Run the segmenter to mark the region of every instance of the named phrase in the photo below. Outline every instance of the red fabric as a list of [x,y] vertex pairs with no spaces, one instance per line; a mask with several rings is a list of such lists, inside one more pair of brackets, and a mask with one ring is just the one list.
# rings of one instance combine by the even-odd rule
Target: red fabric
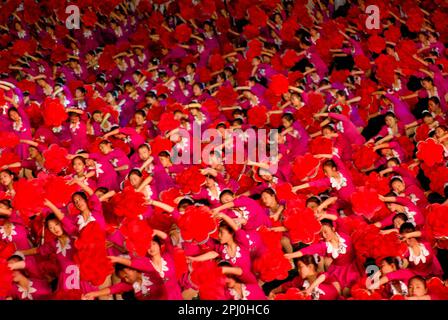
[[197,166],[190,166],[176,176],[176,183],[180,186],[181,190],[184,194],[191,193],[196,193],[200,192],[201,187],[205,182],[205,176],[200,173],[200,168]]
[[281,293],[276,295],[274,299],[275,300],[311,300],[311,296],[309,295],[305,295],[300,289],[296,288],[289,288],[285,293]]
[[217,222],[212,216],[212,214],[209,207],[204,206],[189,206],[181,216],[178,221],[178,225],[181,231],[182,238],[186,241],[192,241],[198,243],[203,243],[207,241],[212,233],[216,230],[217,226]]
[[39,176],[40,179],[44,179],[44,194],[45,198],[49,200],[58,207],[65,207],[71,200],[71,195],[77,191],[77,187],[75,184],[71,185],[67,185],[67,180],[63,177],[52,175],[47,176]]
[[315,155],[318,154],[332,154],[333,150],[333,143],[331,139],[326,138],[322,136],[318,136],[310,141],[309,145],[309,149],[311,153]]
[[448,206],[437,204],[430,204],[426,209],[426,225],[433,237],[437,238],[444,237],[448,237]]
[[158,136],[151,142],[150,143],[151,149],[154,155],[158,155],[161,151],[171,151],[172,146],[173,146],[172,142],[168,139],[164,138],[160,136]]
[[372,220],[379,211],[383,209],[384,203],[380,200],[379,200],[377,191],[361,187],[356,190],[351,196],[352,208],[355,214],[363,216],[369,220]]
[[43,152],[43,156],[45,159],[44,165],[47,170],[53,174],[57,174],[61,172],[65,168],[67,168],[70,163],[68,159],[67,160],[68,153],[66,148],[62,148],[55,144],[52,144],[48,149]]
[[225,60],[223,58],[220,54],[212,54],[209,58],[209,64],[208,64],[211,70],[214,72],[224,69],[225,64]]
[[381,157],[374,151],[372,146],[368,146],[364,145],[359,146],[355,145],[357,146],[353,146],[354,151],[353,158],[354,164],[359,170],[368,169],[373,166],[376,161]]
[[386,45],[385,39],[377,35],[372,35],[368,40],[368,44],[369,50],[373,52],[378,54],[382,52],[385,49]]
[[291,49],[287,49],[282,56],[282,64],[284,68],[290,68],[294,66],[300,59],[300,58],[296,51]]
[[28,217],[39,213],[41,208],[43,208],[43,194],[42,185],[38,179],[27,180],[25,179],[21,179],[14,183],[14,189],[16,192],[12,204],[14,208],[19,211],[23,219],[25,219],[26,223],[28,222]]
[[93,27],[97,21],[97,16],[94,12],[90,11],[86,11],[88,12],[84,12],[81,16],[81,19],[83,24],[88,27]]
[[0,148],[13,148],[19,144],[20,142],[20,140],[18,136],[13,132],[6,131],[2,131],[1,133],[0,131]]
[[248,120],[249,124],[258,128],[263,128],[267,122],[268,118],[267,113],[267,107],[258,105],[258,106],[253,107],[247,112]]
[[293,165],[293,174],[298,180],[302,181],[306,178],[310,179],[314,178],[317,174],[320,166],[320,161],[311,154],[309,152],[303,156],[299,156],[294,160]]
[[442,145],[437,143],[434,139],[430,138],[426,140],[419,142],[417,146],[417,151],[416,155],[418,159],[423,161],[427,165],[431,167],[438,163],[442,163],[444,159],[444,149]]
[[276,96],[280,96],[284,93],[288,92],[289,88],[289,82],[287,77],[281,74],[278,74],[271,77],[271,81],[269,85],[269,87]]
[[13,278],[12,275],[12,271],[9,269],[7,261],[4,259],[0,259],[0,298],[6,298],[11,290],[12,290],[12,283]]
[[51,127],[59,127],[68,117],[64,107],[60,102],[59,99],[46,98],[43,104],[43,115],[46,126]]
[[114,213],[118,216],[124,216],[133,219],[146,212],[147,208],[145,205],[145,197],[142,192],[138,192],[131,186],[126,186],[123,191],[115,195],[112,200],[114,204]]
[[216,262],[212,261],[207,261],[203,262],[193,262],[193,270],[191,274],[191,281],[196,284],[199,290],[199,294],[202,300],[224,300],[226,296],[225,293],[225,277],[222,273],[222,269],[218,267]]
[[217,93],[216,97],[220,103],[221,106],[224,107],[229,106],[233,106],[236,102],[238,95],[235,91],[232,86],[228,85],[225,85],[220,87]]
[[254,261],[253,268],[255,272],[259,277],[263,281],[268,282],[276,280],[283,280],[287,278],[289,270],[292,268],[289,260],[284,257],[284,252],[280,249],[277,250],[269,249],[262,254],[262,256]]
[[127,219],[124,220],[120,229],[126,240],[126,246],[129,252],[137,254],[139,256],[145,256],[151,245],[153,237],[153,230],[148,224],[145,220],[133,219]]
[[105,233],[101,229],[97,222],[90,222],[82,231],[75,243],[75,248],[77,249],[77,253],[75,259],[80,268],[80,274],[81,280],[88,281],[97,286],[103,284],[107,277],[109,275],[114,271],[111,263],[107,256]]
[[288,204],[286,209],[284,213],[285,218],[284,225],[288,230],[290,235],[291,242],[294,243],[302,242],[308,244],[312,243],[318,239],[318,236],[321,229],[321,225],[319,221],[315,218],[314,213],[310,208],[305,208],[302,206],[303,202],[292,201],[288,203]]
[[292,191],[292,185],[289,183],[280,183],[275,186],[275,191],[278,198],[284,200],[288,200],[286,201],[297,199],[298,195],[297,195],[293,192]]
[[174,261],[176,276],[177,279],[180,280],[184,274],[188,272],[188,267],[186,257],[184,250],[176,247],[173,250],[172,256]]

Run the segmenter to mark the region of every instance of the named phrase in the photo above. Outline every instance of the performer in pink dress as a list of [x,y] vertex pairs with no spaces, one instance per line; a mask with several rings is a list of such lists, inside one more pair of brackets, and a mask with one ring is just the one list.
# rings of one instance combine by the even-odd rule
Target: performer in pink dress
[[354,252],[350,238],[346,235],[337,233],[334,228],[332,222],[328,220],[321,220],[322,228],[322,236],[324,240],[295,252],[284,255],[288,258],[299,258],[305,255],[313,254],[317,254],[322,257],[328,257],[332,259],[332,262],[328,269],[328,275],[334,277],[340,284],[343,296],[348,296],[351,287],[360,277],[360,272],[354,260]]

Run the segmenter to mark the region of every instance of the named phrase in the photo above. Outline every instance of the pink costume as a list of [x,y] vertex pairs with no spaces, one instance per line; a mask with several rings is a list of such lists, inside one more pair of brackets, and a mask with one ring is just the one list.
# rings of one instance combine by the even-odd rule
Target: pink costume
[[323,257],[328,257],[334,259],[328,269],[328,275],[334,277],[340,284],[342,288],[350,288],[360,277],[360,273],[354,261],[354,253],[350,238],[346,235],[340,234],[336,234],[339,239],[339,245],[336,249],[330,242],[322,241],[300,250],[303,255],[310,255],[317,254]]
[[79,120],[74,124],[70,123],[69,125],[70,133],[70,146],[69,153],[74,154],[82,150],[86,150],[89,144],[87,136],[87,129],[86,125],[83,121]]
[[[144,257],[133,258],[132,260],[131,267],[149,274],[156,274],[155,277],[160,277],[163,281],[166,292],[166,300],[182,300],[181,290],[176,276],[174,261],[170,253],[166,252],[162,254],[162,270],[157,270],[150,258]],[[165,242],[168,249],[172,244]]]
[[245,275],[241,275],[238,280],[243,284],[241,286],[242,292],[241,296],[234,288],[227,288],[226,292],[226,296],[227,300],[266,300],[266,296],[260,286],[256,281],[254,282],[252,277],[248,277]]
[[166,299],[167,293],[162,279],[158,275],[153,272],[147,273],[142,271],[142,277],[141,281],[130,284],[123,282],[113,285],[109,288],[111,294],[115,294],[122,293],[130,291],[134,291],[135,296],[137,300],[161,300]]
[[[339,294],[336,288],[332,283],[338,280],[332,278],[328,273],[319,273],[316,278],[324,274],[327,278],[311,292],[311,296],[312,300],[338,300]],[[308,280],[300,278],[302,277],[297,275],[295,278],[281,285],[281,288],[285,291],[291,288],[297,288],[301,290],[305,290],[309,288],[311,284]]]
[[75,262],[75,238],[68,237],[67,241],[64,246],[61,243],[57,238],[53,241],[44,243],[42,246],[38,247],[38,253],[43,256],[47,256],[55,252],[60,269],[60,273],[58,279],[58,290],[64,291],[67,290],[80,290],[85,293],[98,290],[98,288],[85,281],[80,280],[80,272],[79,267]]
[[119,189],[118,176],[111,163],[101,154],[99,153],[89,154],[90,159],[95,160],[95,167],[91,168],[89,166],[89,170],[92,169],[94,170],[97,181],[97,187],[104,187],[110,190],[118,191]]
[[309,183],[311,187],[325,187],[332,188],[333,192],[336,194],[339,199],[347,203],[351,202],[351,195],[355,190],[355,186],[354,186],[350,172],[348,171],[343,163],[338,156],[334,156],[333,159],[337,167],[341,180],[339,183],[336,179],[327,177],[316,180]]
[[430,244],[426,242],[422,242],[419,244],[420,250],[420,255],[416,256],[413,250],[409,247],[404,256],[409,262],[408,268],[416,274],[425,277],[425,278],[433,276],[438,277],[442,277],[443,271],[439,262],[432,249]]
[[38,279],[29,279],[29,288],[25,289],[21,287],[17,284],[14,284],[10,296],[15,300],[47,300],[51,298],[52,292],[49,284],[45,281]]
[[336,124],[336,128],[341,134],[345,136],[348,141],[352,144],[356,144],[360,145],[364,143],[365,142],[365,138],[360,134],[356,126],[351,122],[349,118],[344,115],[336,113],[331,113],[331,111],[328,115],[329,117],[338,121]]
[[251,259],[250,254],[251,246],[247,237],[247,233],[243,230],[240,229],[235,232],[235,242],[237,243],[235,255],[231,257],[228,251],[228,244],[221,244],[217,243],[215,239],[211,239],[207,242],[211,248],[218,253],[221,259],[229,262],[232,266],[236,267],[240,267],[243,271],[243,275],[252,281],[257,281],[251,270]]
[[[408,222],[412,223],[415,227],[421,227],[424,223],[425,219],[420,209],[409,199],[405,197],[400,197],[396,197],[396,202],[404,207],[404,212],[408,218]],[[381,226],[388,226],[393,225],[393,218],[395,215],[395,213],[390,215],[381,221]]]
[[107,227],[103,214],[103,210],[102,205],[98,197],[94,193],[89,199],[88,205],[90,209],[90,214],[86,221],[81,213],[76,217],[76,221],[71,217],[65,215],[61,221],[64,229],[67,234],[71,235],[78,235],[90,222],[94,221],[98,223],[102,230],[106,231]]

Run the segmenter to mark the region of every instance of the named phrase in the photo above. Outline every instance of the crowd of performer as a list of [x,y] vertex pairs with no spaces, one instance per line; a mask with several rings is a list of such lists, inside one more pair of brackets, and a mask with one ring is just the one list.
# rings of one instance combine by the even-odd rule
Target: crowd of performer
[[[448,300],[448,125],[447,121],[448,101],[448,3],[443,0],[340,1],[324,0],[243,0],[231,1],[209,0],[56,1],[11,0],[2,2],[0,16],[0,299],[12,300],[78,299],[199,300],[345,300],[385,299]],[[75,4],[80,10],[80,28],[68,28],[66,7]],[[377,28],[365,21],[373,19],[365,9],[376,4],[379,13]]]

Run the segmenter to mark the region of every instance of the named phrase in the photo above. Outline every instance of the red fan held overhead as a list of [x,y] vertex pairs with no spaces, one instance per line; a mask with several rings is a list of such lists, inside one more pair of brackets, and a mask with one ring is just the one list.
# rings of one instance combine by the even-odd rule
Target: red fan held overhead
[[363,170],[368,169],[373,166],[375,162],[379,159],[380,156],[375,152],[371,146],[361,145],[363,146],[355,146],[353,157],[354,164],[359,170]]
[[29,180],[21,179],[14,183],[14,189],[16,192],[12,204],[14,208],[19,211],[21,215],[25,220],[29,217],[38,213],[43,207],[43,192],[41,183],[37,179]]
[[293,173],[296,178],[300,181],[304,181],[306,178],[310,179],[314,178],[317,174],[320,166],[320,161],[311,154],[308,153],[303,156],[299,156],[294,160],[293,167]]
[[269,282],[275,280],[283,280],[288,277],[288,273],[292,268],[292,266],[288,259],[285,258],[282,250],[269,249],[263,253],[261,257],[255,260],[253,266],[255,273],[259,274],[259,276],[262,281]]
[[205,182],[205,176],[200,173],[200,168],[197,166],[190,166],[182,172],[176,176],[176,183],[181,187],[181,191],[185,194],[192,193],[196,193],[200,192],[201,187]]
[[379,199],[377,190],[369,189],[364,187],[360,187],[351,195],[352,207],[353,211],[358,215],[365,216],[368,220],[372,220],[384,207],[384,203]]
[[50,172],[54,174],[58,174],[66,168],[67,168],[69,164],[69,160],[67,158],[68,153],[67,149],[60,147],[56,144],[52,144],[48,149],[43,152],[43,157],[45,158],[44,167]]
[[57,127],[61,126],[64,121],[67,120],[67,114],[65,111],[64,106],[60,103],[59,99],[46,98],[43,104],[43,116],[45,121],[45,125],[49,127]]
[[303,202],[300,202],[298,205],[296,201],[290,201],[287,205],[287,207],[284,213],[285,217],[284,225],[289,231],[292,244],[300,242],[308,244],[312,243],[317,240],[321,229],[321,224],[316,218],[312,209],[303,207]]
[[77,191],[77,187],[75,184],[71,185],[67,184],[68,180],[63,177],[53,175],[49,175],[43,178],[44,180],[44,197],[50,201],[58,207],[63,207],[67,205],[71,200],[71,195]]
[[144,196],[141,192],[137,192],[132,186],[128,186],[121,192],[114,196],[113,200],[114,206],[114,213],[118,216],[124,216],[132,219],[136,218],[146,212],[147,208],[145,204],[146,201]]
[[431,167],[439,163],[442,163],[444,159],[444,149],[442,145],[437,143],[434,139],[430,138],[426,140],[419,142],[417,146],[417,151],[416,155],[418,159],[422,161],[427,165]]
[[206,242],[209,238],[211,234],[215,232],[217,228],[217,223],[211,212],[209,207],[204,206],[189,206],[181,216],[178,221],[178,225],[181,231],[182,238],[186,241],[192,241],[198,243],[202,243]]
[[151,242],[153,237],[153,230],[148,224],[145,220],[135,219],[125,219],[120,229],[120,230],[126,239],[126,245],[129,251],[138,255],[144,257],[151,246]]
[[437,239],[448,239],[448,206],[444,205],[436,204],[432,204],[427,207],[426,214],[426,224],[433,237]]

